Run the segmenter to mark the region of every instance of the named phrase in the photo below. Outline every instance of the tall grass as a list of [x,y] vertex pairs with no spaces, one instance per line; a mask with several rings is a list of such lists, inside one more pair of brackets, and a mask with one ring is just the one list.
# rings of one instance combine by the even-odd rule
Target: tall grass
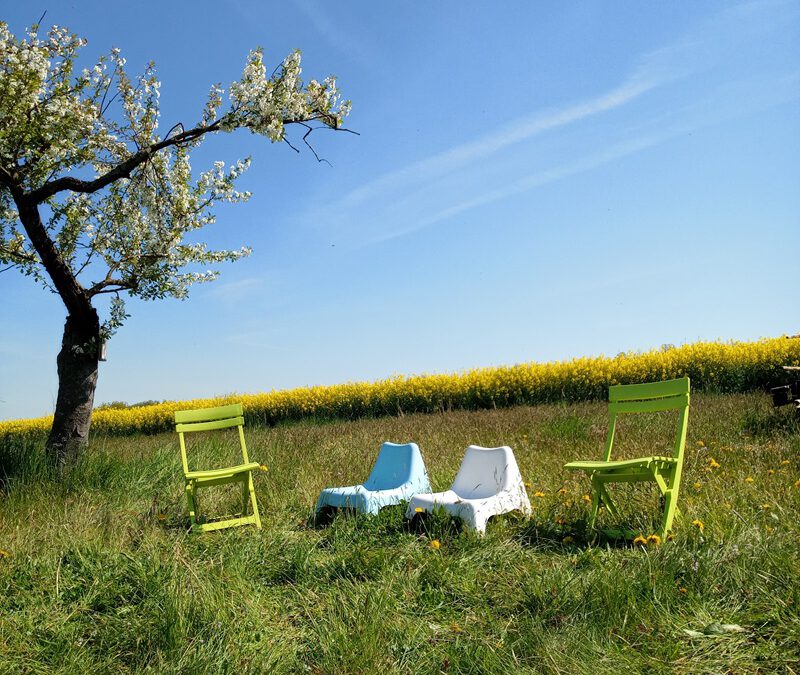
[[[0,587],[0,673],[371,672],[395,673],[628,672],[796,672],[800,656],[800,487],[800,433],[788,410],[772,411],[764,394],[693,396],[680,515],[674,540],[643,548],[585,531],[587,480],[561,469],[566,460],[600,457],[606,422],[606,404],[588,402],[322,423],[304,422],[246,430],[251,456],[270,467],[255,480],[265,528],[229,530],[200,536],[187,534],[179,456],[175,434],[122,437],[93,436],[90,453],[64,485],[43,477],[34,440],[0,444],[6,468],[0,503]],[[492,520],[483,539],[443,516],[408,524],[399,508],[386,509],[375,519],[341,512],[325,527],[313,523],[312,508],[320,488],[363,481],[382,440],[417,441],[423,451],[435,490],[449,486],[467,444],[512,445],[528,486],[535,513],[530,521],[514,515]],[[659,451],[668,444],[673,420],[659,416],[627,418],[618,435],[622,456]],[[620,487],[617,500],[624,509],[617,523],[603,517],[602,526],[632,528],[646,535],[657,529],[659,501],[651,490]],[[196,467],[212,467],[234,458],[236,438],[199,439],[192,449]],[[209,490],[202,508],[221,515],[235,507],[237,494]],[[738,624],[744,631],[705,636],[702,630],[713,624]]]

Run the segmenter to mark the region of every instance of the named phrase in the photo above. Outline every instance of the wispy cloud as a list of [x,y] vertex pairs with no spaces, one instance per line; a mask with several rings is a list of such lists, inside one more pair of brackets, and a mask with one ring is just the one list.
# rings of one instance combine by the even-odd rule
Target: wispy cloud
[[246,278],[237,281],[218,283],[212,285],[208,291],[207,296],[227,302],[238,302],[264,287],[264,279],[256,278]]
[[750,40],[771,30],[786,18],[781,11],[793,6],[786,0],[773,0],[766,2],[749,2],[727,8],[698,25],[674,42],[644,54],[637,59],[629,73],[619,85],[597,96],[562,107],[534,113],[506,123],[501,129],[460,144],[380,176],[356,188],[343,197],[340,207],[349,208],[391,192],[407,192],[416,185],[425,184],[476,163],[507,148],[520,144],[537,136],[625,106],[651,91],[696,72],[711,67],[725,56],[731,45],[718,39],[721,32],[726,33],[731,25],[737,26],[739,41]]
[[601,96],[563,108],[548,111],[516,120],[506,125],[499,131],[462,144],[382,176],[350,192],[343,200],[343,206],[353,206],[383,192],[396,189],[411,182],[422,182],[451,172],[506,148],[527,140],[546,131],[550,131],[600,113],[614,109],[631,101],[656,86],[658,82],[637,76]]
[[453,217],[469,210],[508,198],[535,188],[602,165],[652,146],[664,139],[657,137],[646,137],[631,141],[623,142],[602,152],[585,157],[572,162],[530,174],[506,186],[485,192],[475,197],[462,201],[415,222],[411,225],[391,232],[382,234],[372,239],[369,243],[377,243],[403,236]]
[[451,218],[470,210],[503,200],[553,182],[596,168],[655,146],[676,137],[693,132],[703,127],[736,117],[753,113],[800,98],[800,71],[796,70],[756,81],[748,80],[725,84],[689,106],[653,119],[639,129],[637,138],[617,143],[597,152],[532,173],[499,188],[488,190],[440,210],[409,225],[379,234],[365,243],[372,244],[401,237]]
[[375,60],[369,49],[350,31],[346,31],[336,22],[332,19],[329,13],[324,10],[322,5],[312,0],[295,0],[295,5],[306,17],[318,33],[335,49],[361,63],[366,64]]

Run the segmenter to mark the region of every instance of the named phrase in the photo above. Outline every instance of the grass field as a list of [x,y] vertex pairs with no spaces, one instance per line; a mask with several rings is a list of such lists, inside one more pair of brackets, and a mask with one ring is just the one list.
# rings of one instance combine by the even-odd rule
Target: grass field
[[[264,526],[200,535],[188,535],[176,435],[94,438],[86,460],[62,486],[40,476],[38,450],[6,440],[0,458],[6,474],[0,500],[0,672],[116,673],[121,672],[449,673],[576,672],[800,672],[800,432],[788,409],[771,409],[768,395],[693,395],[682,496],[674,540],[646,547],[598,538],[585,531],[587,480],[561,469],[566,460],[599,458],[605,433],[606,404],[592,403],[392,417],[350,422],[304,422],[246,430],[251,457],[270,468],[255,477]],[[492,520],[483,540],[443,517],[408,525],[401,509],[386,509],[374,520],[341,512],[328,526],[313,524],[312,507],[320,488],[363,481],[382,440],[417,441],[425,457],[435,490],[448,487],[467,444],[511,445],[527,482],[534,513],[531,520],[510,516]],[[672,417],[626,418],[618,432],[623,456],[661,451],[671,435]],[[622,525],[647,535],[657,529],[658,500],[650,489],[623,487],[618,491],[623,523],[600,519],[604,526]],[[217,466],[232,459],[234,436],[221,440],[203,439],[197,449],[197,466]],[[202,502],[206,510],[224,514],[236,496],[223,490]],[[724,632],[713,624],[737,624],[742,630]]]

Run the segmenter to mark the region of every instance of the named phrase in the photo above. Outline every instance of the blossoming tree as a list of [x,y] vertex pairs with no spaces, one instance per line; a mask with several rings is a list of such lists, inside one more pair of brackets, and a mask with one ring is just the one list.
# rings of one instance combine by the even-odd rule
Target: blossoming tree
[[[212,281],[218,274],[208,266],[245,257],[250,249],[211,250],[204,244],[187,241],[186,236],[214,222],[213,207],[219,202],[245,202],[251,194],[235,190],[235,181],[250,163],[248,159],[226,168],[222,161],[193,178],[189,155],[208,135],[245,128],[274,142],[284,141],[287,125],[305,126],[303,142],[315,128],[340,129],[351,103],[340,100],[335,79],[301,81],[300,51],[293,52],[268,76],[260,48],[250,53],[241,79],[230,86],[226,105],[220,85],[213,86],[199,120],[193,125],[176,124],[163,136],[158,134],[160,86],[152,63],[135,80],[126,75],[125,60],[116,48],[90,69],[76,70],[76,57],[86,41],[57,26],[42,37],[36,25],[19,39],[0,21],[0,271],[15,268],[59,295],[68,312],[57,362],[59,385],[54,420],[47,444],[49,454],[60,469],[74,462],[87,442],[102,344],[126,318],[124,293],[146,299],[185,298],[192,283]],[[93,303],[103,294],[112,294],[108,316],[102,322]]]

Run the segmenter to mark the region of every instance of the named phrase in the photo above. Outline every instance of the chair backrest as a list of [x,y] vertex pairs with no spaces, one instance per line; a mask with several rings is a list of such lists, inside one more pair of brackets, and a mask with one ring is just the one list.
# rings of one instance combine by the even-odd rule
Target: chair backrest
[[616,426],[617,414],[649,413],[675,410],[679,412],[673,448],[673,457],[682,459],[687,432],[690,397],[690,379],[685,377],[660,382],[626,385],[617,385],[609,387],[609,406],[610,420],[605,450],[605,461],[610,461]]
[[238,428],[239,437],[242,453],[243,463],[249,462],[243,431],[244,422],[242,404],[231,404],[231,405],[175,412],[176,431],[179,437],[184,474],[189,471],[184,434],[194,432],[218,430],[234,427]]
[[381,447],[372,470],[367,480],[363,484],[365,488],[372,491],[396,488],[413,479],[422,475],[427,475],[419,448],[416,443],[399,444],[384,442]]
[[506,489],[519,475],[519,470],[511,448],[507,446],[488,448],[472,445],[467,448],[460,467],[451,488],[459,497],[477,499],[492,496]]

